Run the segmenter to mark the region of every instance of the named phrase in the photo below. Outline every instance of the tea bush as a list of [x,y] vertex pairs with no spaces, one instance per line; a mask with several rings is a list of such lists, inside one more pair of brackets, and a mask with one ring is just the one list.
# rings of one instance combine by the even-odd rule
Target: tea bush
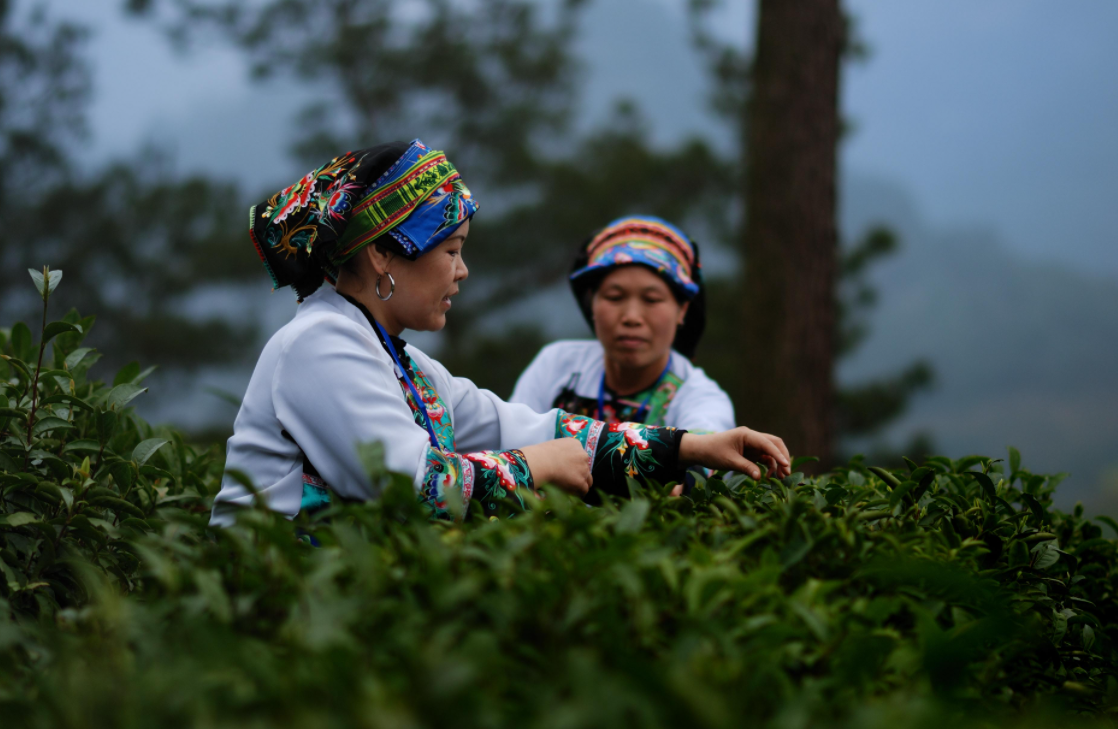
[[[0,721],[3,727],[356,726],[803,726],[1064,725],[1069,719],[1109,726],[1116,695],[1116,544],[1077,509],[1068,515],[1051,508],[1059,478],[1031,474],[1012,450],[1008,460],[931,458],[893,473],[854,462],[821,477],[753,480],[738,476],[702,479],[687,498],[667,498],[662,489],[633,487],[633,498],[592,509],[554,490],[533,510],[494,522],[469,516],[460,524],[429,522],[406,477],[383,472],[375,445],[363,451],[385,494],[376,504],[344,505],[290,522],[261,508],[246,510],[233,529],[210,530],[207,516],[223,470],[220,450],[194,447],[173,430],[152,428],[128,409],[146,373],[131,364],[107,384],[89,378],[97,353],[80,345],[94,320],[71,313],[58,322],[0,330]],[[59,273],[46,271],[35,279],[46,305]]]

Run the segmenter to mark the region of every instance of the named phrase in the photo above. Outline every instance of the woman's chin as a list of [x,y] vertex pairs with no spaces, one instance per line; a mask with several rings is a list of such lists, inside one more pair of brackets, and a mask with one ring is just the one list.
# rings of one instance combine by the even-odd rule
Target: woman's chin
[[424,332],[436,332],[442,330],[446,325],[446,315],[434,314],[427,319],[422,321],[409,321],[404,323],[404,328],[411,331]]
[[616,364],[626,368],[637,368],[645,366],[650,357],[647,352],[637,352],[627,349],[617,349],[615,348],[606,352],[608,359]]

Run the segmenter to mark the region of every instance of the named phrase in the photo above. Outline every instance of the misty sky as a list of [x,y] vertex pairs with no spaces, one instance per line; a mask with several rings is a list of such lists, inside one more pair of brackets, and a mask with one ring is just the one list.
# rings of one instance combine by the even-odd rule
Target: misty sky
[[[868,62],[849,68],[844,79],[844,111],[857,127],[842,156],[844,172],[885,178],[907,188],[930,224],[989,226],[1008,247],[1032,257],[1060,261],[1080,271],[1118,277],[1118,135],[1118,86],[1114,81],[1118,65],[1118,3],[1108,0],[1082,0],[1062,4],[1039,0],[847,0],[861,36],[874,51]],[[179,169],[203,169],[239,176],[253,186],[273,184],[296,172],[283,154],[293,130],[292,114],[275,87],[252,86],[236,53],[218,45],[177,55],[150,25],[120,17],[121,0],[50,0],[55,11],[85,21],[95,32],[89,50],[97,70],[87,160],[132,153],[141,143],[153,142],[176,152]],[[689,47],[682,0],[597,0],[588,11],[580,48],[589,61],[584,93],[587,120],[600,118],[614,97],[627,94],[648,111],[658,140],[669,142],[690,131],[718,132],[706,108],[703,70]],[[722,35],[745,43],[752,31],[752,3],[726,2],[716,25]]]

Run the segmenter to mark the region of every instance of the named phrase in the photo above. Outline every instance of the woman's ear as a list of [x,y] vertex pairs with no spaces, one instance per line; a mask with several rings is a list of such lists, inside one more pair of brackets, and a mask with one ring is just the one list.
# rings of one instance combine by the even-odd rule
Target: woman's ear
[[677,320],[677,326],[682,326],[686,317],[687,312],[689,308],[690,302],[686,302],[681,305],[679,313]]
[[395,254],[378,245],[374,244],[365,247],[367,260],[376,276],[382,276],[387,273],[389,264]]

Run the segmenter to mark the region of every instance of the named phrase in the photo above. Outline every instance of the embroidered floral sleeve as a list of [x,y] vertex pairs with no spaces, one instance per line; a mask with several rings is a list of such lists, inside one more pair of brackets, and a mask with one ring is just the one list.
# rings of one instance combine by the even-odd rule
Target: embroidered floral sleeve
[[678,464],[679,443],[684,431],[671,427],[646,425],[630,422],[606,423],[583,416],[561,412],[556,422],[556,437],[571,437],[577,439],[584,447],[590,460],[595,487],[615,495],[628,495],[626,479],[630,477],[642,481],[654,480],[662,484],[681,480],[683,475]]
[[[439,448],[428,446],[418,499],[431,508],[433,518],[452,518],[451,505],[454,493],[459,494],[463,504],[468,508],[472,502],[479,505],[487,515],[497,515],[502,502],[519,510],[526,508],[525,499],[539,497],[524,454],[519,450],[460,453],[455,451],[454,427],[448,409],[426,374],[404,352],[403,360],[422,402],[418,401],[401,380],[403,394],[417,426],[424,427],[424,411],[430,419]],[[330,505],[331,495],[328,485],[319,478],[310,465],[305,463],[301,511],[312,512]]]
[[457,491],[461,496],[462,502],[468,505],[471,501],[479,504],[486,514],[496,514],[500,503],[504,502],[522,509],[526,507],[525,498],[536,497],[535,485],[523,453],[518,450],[502,451],[485,451],[463,454],[448,452],[429,447],[427,455],[427,467],[420,496],[438,518],[448,518],[452,516],[449,509],[452,492]]
[[[502,451],[485,451],[463,454],[427,447],[426,467],[419,495],[419,500],[430,507],[434,518],[453,518],[451,507],[452,494],[456,492],[468,509],[471,502],[480,505],[486,515],[496,515],[502,502],[518,509],[526,508],[525,498],[540,498],[524,455],[520,450]],[[331,494],[326,483],[318,478],[304,472],[301,511],[314,512],[331,504]]]

